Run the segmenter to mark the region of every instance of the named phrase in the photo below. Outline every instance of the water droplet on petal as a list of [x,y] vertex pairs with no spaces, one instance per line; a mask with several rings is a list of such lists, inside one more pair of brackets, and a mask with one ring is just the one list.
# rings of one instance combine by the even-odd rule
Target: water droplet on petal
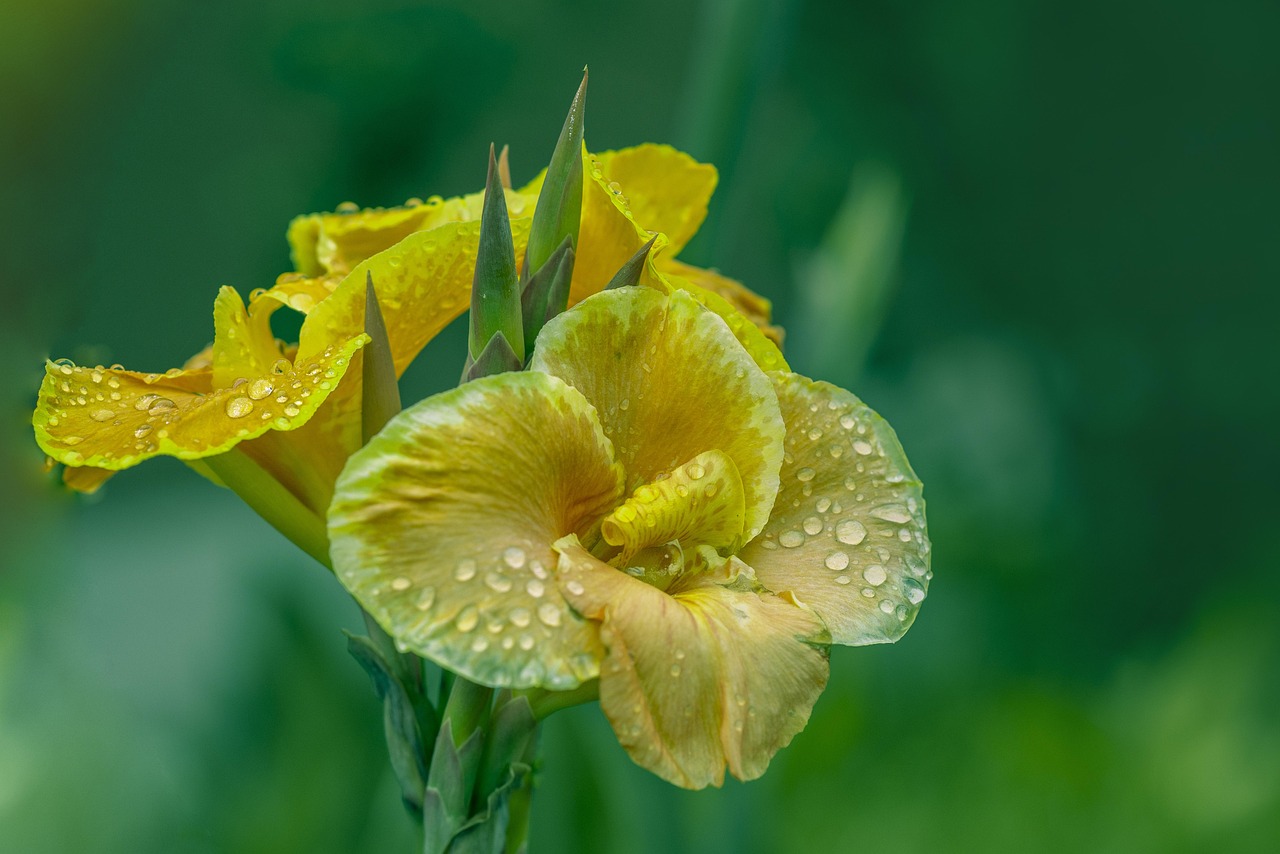
[[526,585],[526,590],[531,597],[540,598],[545,593],[545,587],[543,583],[537,579],[530,579]]
[[797,479],[802,482],[806,482],[811,481],[815,477],[816,473],[811,467],[804,467],[797,470],[796,475]]
[[496,592],[503,593],[511,591],[513,585],[510,579],[498,572],[490,572],[486,574],[485,583],[488,587]]
[[530,624],[532,616],[530,611],[525,608],[515,608],[510,613],[510,620],[513,625],[519,628],[525,628]]
[[271,380],[264,378],[258,378],[251,383],[249,389],[249,397],[255,400],[261,400],[271,394],[274,390],[274,385]]
[[907,509],[899,505],[890,504],[872,510],[872,514],[878,518],[887,521],[900,524],[912,521],[912,518]]
[[923,587],[919,582],[912,578],[906,578],[901,582],[909,602],[914,605],[920,604],[926,597],[926,593]]
[[114,411],[107,409],[100,409],[91,413],[91,417],[94,421],[103,422],[110,420],[114,417]]
[[817,516],[810,516],[804,520],[803,525],[804,532],[809,535],[815,535],[820,534],[823,528],[823,523]]
[[502,553],[502,559],[504,563],[513,569],[518,569],[525,565],[526,557],[524,551],[518,547],[509,547]]
[[863,577],[871,586],[878,586],[884,583],[887,579],[887,573],[884,567],[879,565],[871,565],[863,570]]
[[566,584],[566,588],[571,595],[579,596],[586,592],[583,585],[576,580],[571,580]]
[[454,576],[457,581],[462,582],[468,581],[475,577],[477,570],[475,560],[465,559],[460,561],[455,570]]
[[240,418],[249,414],[253,409],[253,403],[248,397],[242,396],[238,396],[228,400],[226,404],[225,409],[227,416],[231,418]]
[[856,545],[862,542],[865,538],[867,534],[866,528],[857,520],[846,519],[837,524],[835,531],[837,540],[848,545]]
[[558,607],[551,603],[543,603],[538,608],[538,617],[544,624],[550,627],[558,627],[561,623],[561,611]]
[[841,571],[848,567],[850,560],[848,555],[840,550],[829,554],[825,559],[824,563],[827,568],[836,571]]
[[409,578],[401,576],[392,580],[390,587],[396,591],[403,591],[407,590],[413,585]]
[[455,620],[455,625],[457,629],[463,632],[469,632],[475,629],[479,621],[479,617],[478,612],[475,606],[466,606],[457,616]]
[[779,536],[778,540],[781,545],[786,548],[795,548],[804,544],[805,540],[805,535],[799,531],[795,530],[789,530],[784,532]]
[[706,472],[705,468],[701,464],[694,462],[696,463],[691,463],[685,467],[686,474],[693,480],[698,480],[705,476]]
[[421,611],[426,611],[430,609],[434,603],[435,599],[435,591],[434,587],[429,586],[422,589],[415,607]]
[[866,441],[862,439],[858,439],[853,442],[853,447],[856,452],[861,455],[870,455],[873,451],[873,447]]

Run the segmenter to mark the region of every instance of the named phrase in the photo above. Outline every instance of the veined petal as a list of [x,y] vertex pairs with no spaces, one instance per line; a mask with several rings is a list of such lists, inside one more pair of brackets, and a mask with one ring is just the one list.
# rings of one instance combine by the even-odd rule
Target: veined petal
[[706,217],[708,203],[718,181],[717,170],[668,145],[644,144],[620,150],[600,152],[596,157],[606,182],[616,183],[626,197],[635,220],[644,228],[665,233],[670,241],[670,252],[674,256],[689,242]]
[[[306,358],[332,341],[363,331],[366,280],[370,273],[381,306],[398,375],[402,373],[422,348],[468,307],[479,238],[479,222],[446,223],[431,230],[412,234],[392,247],[358,264],[334,291],[308,314],[300,333],[299,358]],[[516,257],[521,257],[528,237],[529,217],[511,221]]]
[[552,320],[541,332],[530,365],[531,369],[558,376],[583,393],[595,407],[627,473],[629,488],[652,481],[705,451],[720,450],[732,460],[742,478],[745,503],[745,523],[748,539],[763,527],[776,495],[784,429],[772,384],[738,342],[723,321],[680,290],[667,297],[653,289],[638,287],[605,291]]
[[673,596],[601,563],[570,539],[561,542],[557,577],[562,592],[577,611],[600,623],[600,636],[608,656],[600,673],[600,702],[622,745],[636,763],[674,784],[693,789],[722,784],[726,762],[734,776],[746,780],[761,776],[773,754],[802,729],[828,678],[827,654],[811,644],[825,640],[824,627],[811,611],[772,595],[732,589],[708,582],[695,583]]
[[843,389],[794,374],[772,373],[787,428],[786,457],[781,474],[782,484],[772,516],[762,535],[739,552],[739,557],[754,568],[760,583],[774,592],[790,591],[825,621],[836,644],[861,645],[895,641],[911,626],[931,577],[922,489],[889,425],[856,397]]
[[733,461],[719,450],[700,454],[686,464],[678,467],[668,477],[640,487],[602,522],[601,535],[609,545],[623,547],[617,565],[626,566],[631,557],[646,547],[677,541],[686,549],[703,544],[722,549],[735,545],[743,533],[745,507],[742,480]]
[[341,380],[353,355],[367,340],[362,334],[294,364],[290,370],[252,379],[228,389],[213,389],[210,370],[149,374],[120,370],[78,367],[69,363],[48,363],[33,421],[38,444],[54,459],[70,466],[84,465],[118,471],[160,454],[191,460],[218,454],[270,430],[292,430],[306,423]]
[[[401,207],[356,209],[299,216],[292,221],[288,230],[288,237],[297,271],[310,277],[331,273],[345,274],[363,261],[399,242],[411,234],[432,229],[447,223],[479,220],[483,202],[483,191],[449,199],[434,196],[424,202],[415,200]],[[507,191],[508,207],[513,217],[532,216],[536,196]]]
[[581,394],[554,377],[529,372],[490,376],[435,396],[403,411],[346,464],[329,515],[331,554],[339,580],[401,645],[473,680],[493,686],[568,689],[597,676],[600,651],[595,627],[568,609],[551,576],[557,559],[551,545],[565,534],[584,533],[622,498],[622,474],[593,409]]
[[[725,301],[738,313],[750,321],[777,347],[781,347],[784,335],[782,329],[771,324],[772,305],[769,300],[752,291],[742,284],[715,271],[696,267],[666,256],[660,256],[656,263],[660,272],[669,277],[675,276],[691,285],[711,292]],[[765,370],[786,369],[771,367]]]

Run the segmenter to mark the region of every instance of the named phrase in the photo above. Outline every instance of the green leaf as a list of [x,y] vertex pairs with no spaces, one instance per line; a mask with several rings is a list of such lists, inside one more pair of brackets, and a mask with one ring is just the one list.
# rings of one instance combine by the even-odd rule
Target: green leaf
[[527,282],[522,291],[521,297],[527,358],[532,352],[536,336],[546,322],[566,309],[574,265],[575,254],[570,237],[566,236],[560,245],[544,265]]
[[513,765],[521,760],[535,733],[537,722],[528,699],[523,696],[516,696],[495,711],[488,726],[488,736],[481,765],[477,791],[482,797],[496,790]]
[[583,191],[582,153],[587,75],[585,69],[583,79],[573,100],[552,156],[536,206],[530,232],[522,275],[526,281],[542,268],[567,236],[576,247],[578,241]]
[[423,757],[423,745],[414,707],[404,686],[395,674],[392,666],[382,655],[370,639],[348,633],[348,650],[371,678],[376,692],[383,703],[385,736],[393,769],[400,783],[403,801],[415,811],[423,807],[423,794],[427,781],[427,771]]
[[[443,854],[448,851],[453,837],[466,823],[469,817],[473,789],[483,749],[483,729],[472,728],[459,744],[455,743],[454,719],[446,711],[446,718],[438,734],[423,800],[424,851],[428,854]],[[467,732],[465,723],[456,730],[460,734]]]
[[516,272],[514,246],[504,192],[500,183],[494,152],[491,144],[487,180],[471,299],[469,353],[476,361],[494,335],[504,334],[515,353],[524,353],[524,344],[519,290]]
[[401,403],[392,353],[386,329],[370,271],[367,275],[365,310],[365,332],[371,339],[364,349],[362,375],[362,441],[367,443],[391,418],[401,410]]
[[638,285],[639,280],[648,254],[657,239],[657,235],[654,235],[617,271],[606,286],[605,290]]
[[502,333],[497,333],[490,340],[478,358],[473,360],[469,357],[465,365],[460,384],[491,375],[521,370],[523,361]]

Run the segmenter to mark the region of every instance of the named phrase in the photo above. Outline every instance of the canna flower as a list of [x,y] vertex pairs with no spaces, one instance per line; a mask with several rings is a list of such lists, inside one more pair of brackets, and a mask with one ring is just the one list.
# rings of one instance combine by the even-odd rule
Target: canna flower
[[754,779],[803,726],[828,677],[828,646],[893,642],[912,624],[930,577],[922,491],[890,427],[850,392],[782,370],[765,371],[724,319],[688,292],[629,286],[589,297],[542,328],[528,370],[486,377],[408,407],[350,459],[339,480],[327,522],[336,576],[399,645],[478,683],[514,689],[589,690],[596,679],[601,707],[632,760],[667,780],[690,789],[722,783],[726,766],[738,779]]
[[[253,291],[247,305],[233,288],[221,288],[214,303],[214,342],[181,366],[163,373],[132,372],[121,367],[82,367],[63,360],[48,363],[33,422],[38,443],[52,459],[65,465],[64,479],[69,487],[90,493],[115,472],[159,455],[176,456],[215,481],[234,487],[276,526],[324,562],[323,517],[344,461],[361,445],[361,374],[366,280],[372,278],[385,320],[397,377],[437,333],[468,308],[484,192],[450,199],[413,200],[401,208],[314,214],[295,219],[287,232],[298,271],[281,276],[273,288]],[[652,236],[657,238],[640,281],[663,291],[686,288],[724,315],[738,318],[738,334],[764,365],[786,365],[772,340],[731,308],[731,300],[750,306],[767,330],[768,305],[730,280],[671,259],[701,225],[716,178],[716,170],[666,146],[648,145],[586,157],[581,232],[570,292],[573,302],[599,290]],[[544,175],[522,189],[505,191],[517,257],[522,257]],[[276,341],[270,329],[271,314],[283,307],[305,314],[297,345]]]

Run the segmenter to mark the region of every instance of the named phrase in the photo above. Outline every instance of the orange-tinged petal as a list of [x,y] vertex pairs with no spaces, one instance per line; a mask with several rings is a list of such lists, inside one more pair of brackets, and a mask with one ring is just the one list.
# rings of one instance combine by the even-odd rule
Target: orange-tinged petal
[[629,488],[652,481],[706,451],[720,450],[732,460],[742,478],[745,502],[745,527],[750,538],[764,525],[776,494],[784,430],[772,384],[734,337],[724,322],[681,290],[666,296],[651,288],[637,287],[605,291],[552,320],[541,332],[529,367],[562,378],[592,401],[627,473]]
[[551,576],[557,559],[551,545],[565,534],[585,532],[621,499],[622,476],[593,409],[582,395],[554,377],[529,372],[497,374],[432,397],[403,411],[346,464],[329,515],[331,554],[338,578],[376,620],[405,647],[473,680],[493,686],[571,688],[597,675],[600,650],[595,627],[568,609]]
[[746,780],[761,776],[772,756],[803,729],[813,705],[825,685],[828,673],[826,653],[811,644],[825,640],[825,630],[812,612],[770,594],[732,589],[702,579],[673,596],[600,562],[570,538],[561,542],[557,581],[572,606],[587,617],[600,621],[600,634],[607,656],[600,673],[600,702],[621,743],[636,763],[676,785],[695,789],[722,783],[726,763],[736,777]]
[[718,174],[714,166],[702,163],[668,145],[656,144],[643,144],[621,150],[601,152],[595,156],[607,186],[615,183],[626,198],[635,220],[644,228],[666,234],[670,242],[670,252],[674,256],[689,242],[706,217],[708,203],[718,181]]
[[78,367],[68,363],[49,363],[33,419],[37,441],[47,454],[66,465],[121,470],[160,454],[191,460],[214,455],[271,430],[292,430],[306,423],[342,378],[352,356],[367,339],[361,335],[294,365],[288,372],[255,378],[228,389],[213,389],[209,370],[148,374],[119,370]]
[[[330,296],[309,312],[300,332],[299,357],[305,358],[334,341],[364,330],[365,289],[367,277],[371,275],[384,318],[398,376],[428,342],[469,306],[480,227],[478,222],[445,223],[432,230],[414,234],[357,265]],[[517,257],[521,257],[528,238],[529,217],[512,220],[512,231]]]
[[759,582],[774,592],[790,591],[824,619],[836,644],[861,645],[895,641],[909,628],[924,598],[931,573],[921,486],[889,425],[850,392],[793,374],[773,373],[773,378],[787,426],[786,459],[781,472],[782,484],[773,513],[762,535],[744,548],[738,556],[755,569]]
[[95,493],[115,472],[111,470],[85,466],[76,467],[68,466],[62,470],[62,481],[69,489],[86,494]]
[[614,563],[623,567],[638,552],[647,547],[677,541],[686,549],[702,544],[721,550],[738,543],[743,532],[745,507],[742,480],[732,460],[719,450],[701,453],[686,464],[678,467],[667,477],[650,484],[641,486],[602,522],[601,535],[608,544],[622,547],[622,553]]
[[[784,335],[782,328],[772,325],[772,305],[769,300],[752,291],[737,281],[721,274],[717,271],[695,267],[666,256],[660,256],[656,262],[659,272],[668,277],[677,277],[688,284],[711,292],[725,301],[738,313],[750,321],[777,347],[782,347]],[[777,367],[769,367],[765,370],[786,369]]]

